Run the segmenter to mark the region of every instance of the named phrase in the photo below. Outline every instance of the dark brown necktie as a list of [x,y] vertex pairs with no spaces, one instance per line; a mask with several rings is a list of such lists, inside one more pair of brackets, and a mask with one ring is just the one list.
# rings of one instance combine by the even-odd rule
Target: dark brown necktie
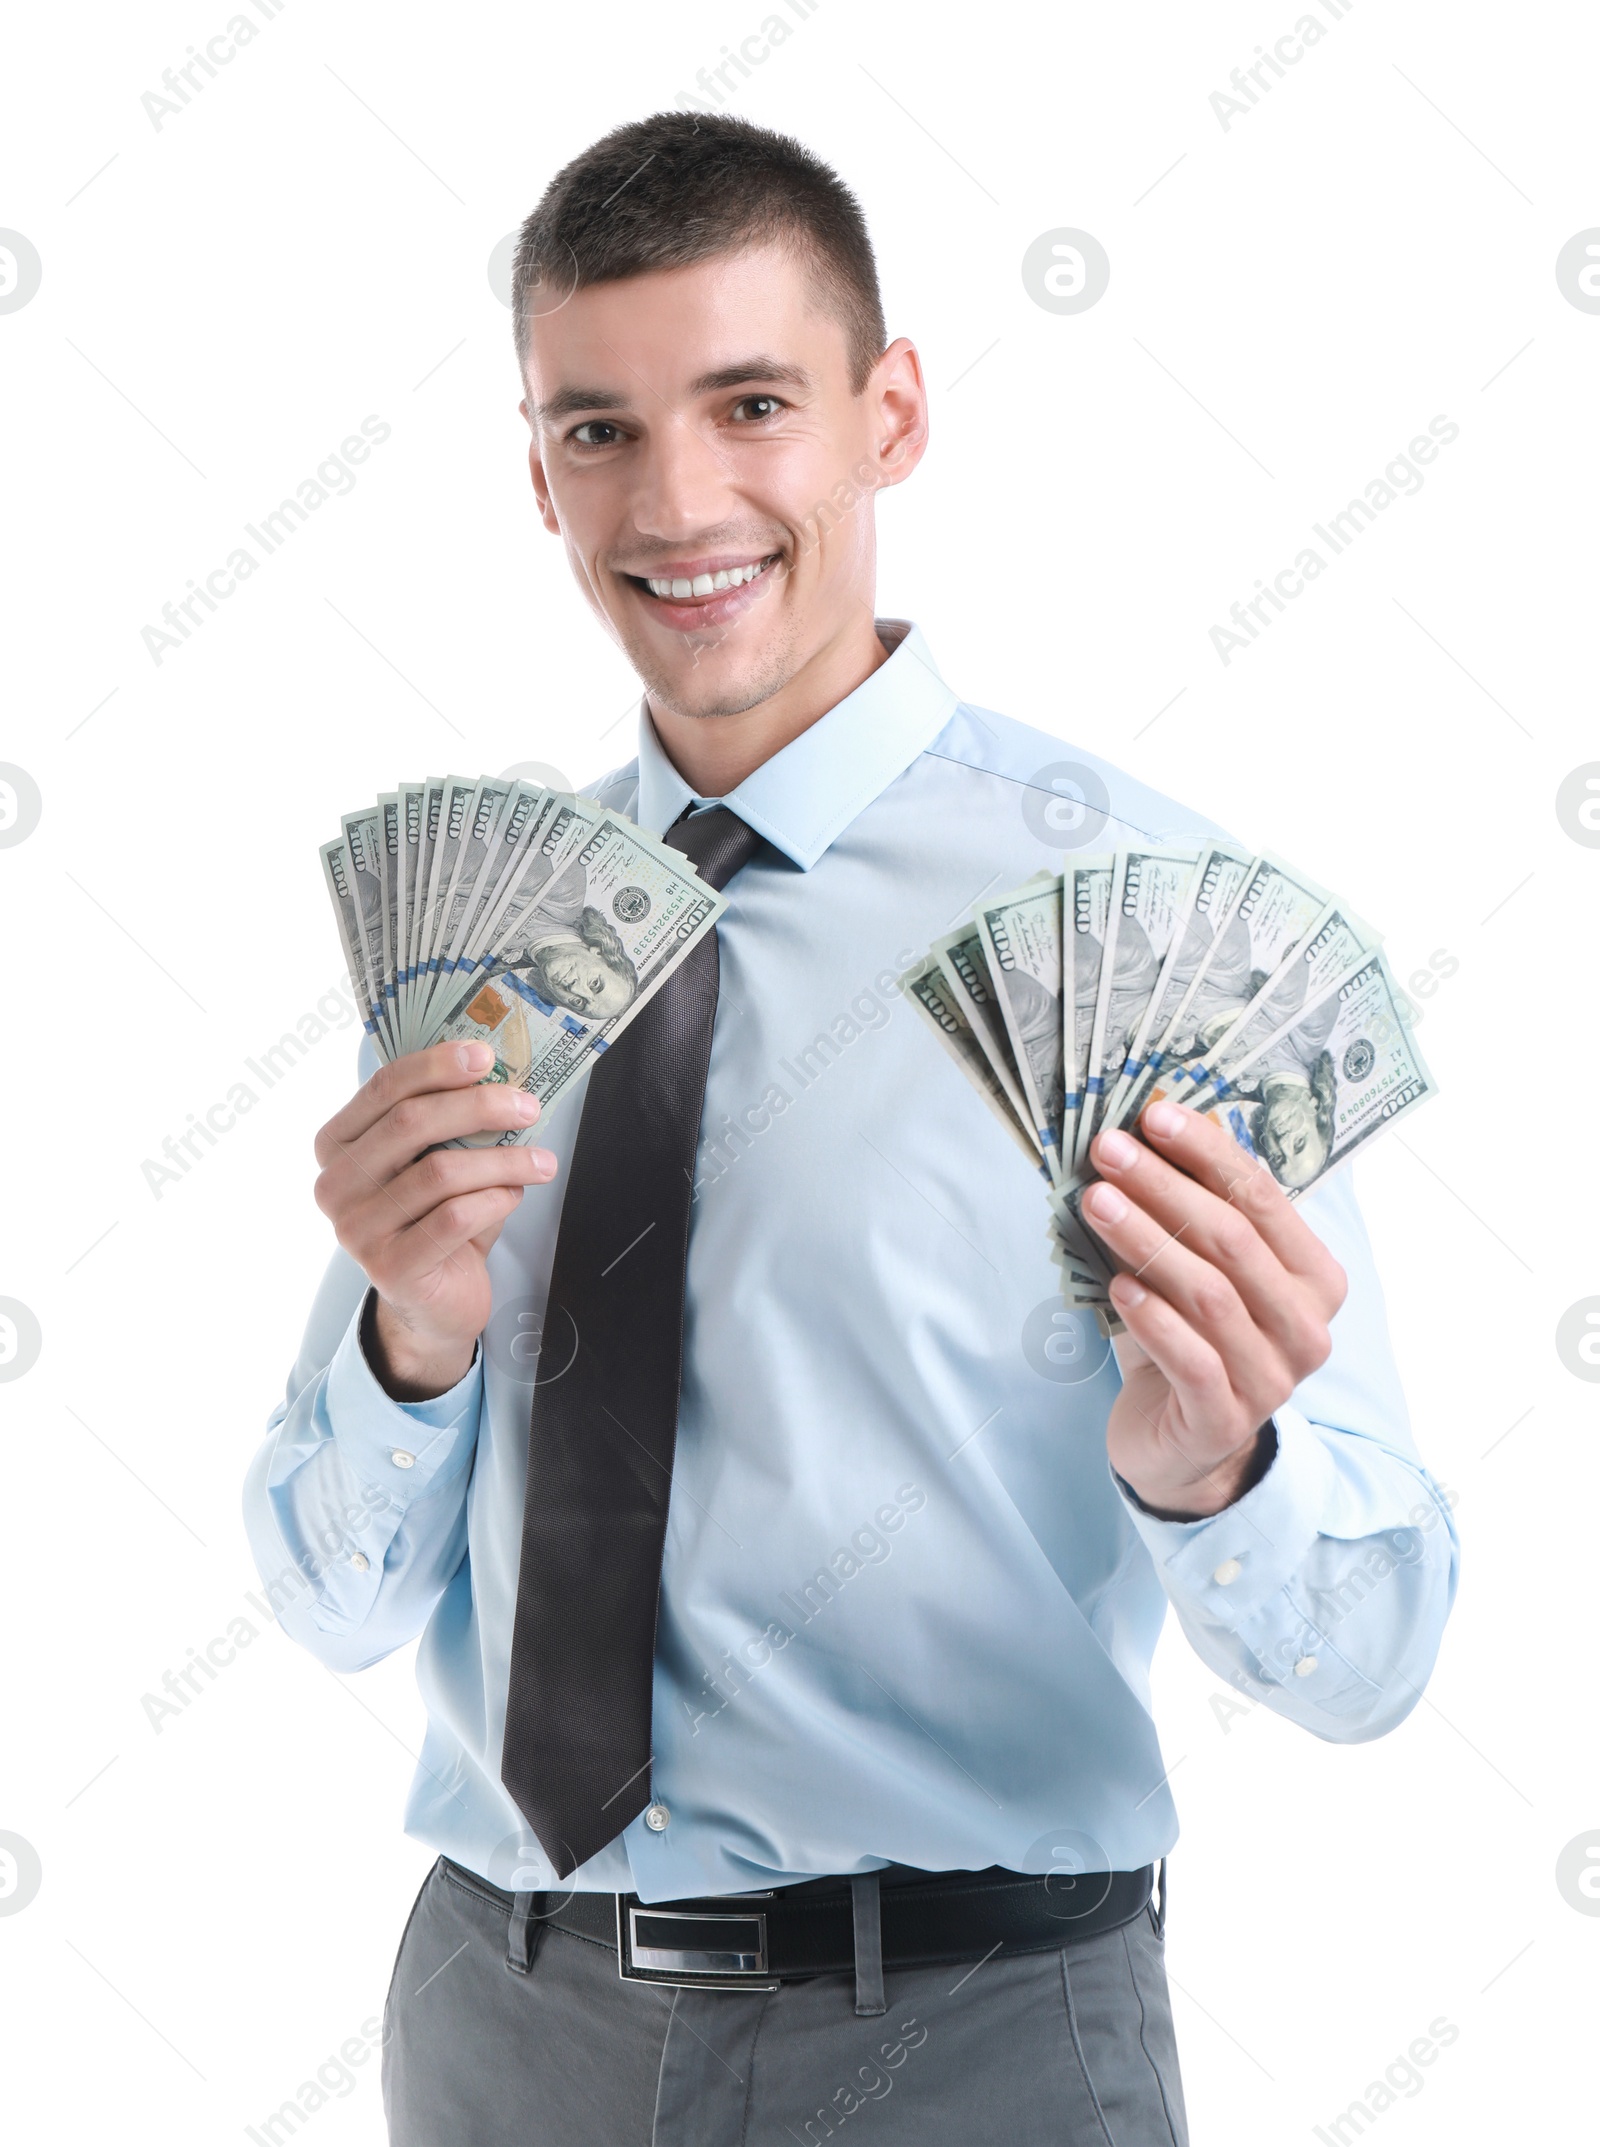
[[[649,1803],[654,1643],[680,1387],[685,1268],[695,1158],[718,994],[719,948],[714,930],[699,943],[590,1072],[564,1197],[543,1332],[550,1338],[576,1332],[576,1352],[566,1372],[535,1388],[501,1777],[562,1879],[607,1844]],[[762,839],[725,806],[680,817],[663,839],[695,861],[702,878],[719,890],[751,858]]]

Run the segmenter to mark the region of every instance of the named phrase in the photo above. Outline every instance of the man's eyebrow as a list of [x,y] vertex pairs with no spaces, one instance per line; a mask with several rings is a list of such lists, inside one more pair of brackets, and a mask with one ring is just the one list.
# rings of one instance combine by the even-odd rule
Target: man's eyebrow
[[699,376],[690,383],[690,393],[705,394],[755,381],[781,383],[805,390],[815,386],[814,377],[803,368],[763,354],[759,354]]
[[575,385],[561,389],[547,401],[534,403],[534,414],[537,421],[543,423],[580,412],[604,409],[624,409],[629,406],[626,392],[602,387]]
[[[789,385],[806,392],[815,386],[814,376],[801,367],[762,353],[699,375],[689,383],[689,393],[698,396],[754,382]],[[627,391],[575,384],[559,390],[547,401],[534,404],[535,420],[542,425],[582,412],[605,410],[623,411],[632,406]]]

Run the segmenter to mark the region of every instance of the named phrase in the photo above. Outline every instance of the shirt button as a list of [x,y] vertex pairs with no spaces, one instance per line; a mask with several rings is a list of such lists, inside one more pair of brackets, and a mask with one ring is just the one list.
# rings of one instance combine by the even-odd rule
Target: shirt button
[[648,1828],[658,1833],[666,1829],[670,1820],[670,1812],[664,1804],[658,1802],[650,1805],[644,1815],[645,1822]]
[[393,1465],[399,1468],[408,1469],[414,1466],[415,1457],[411,1452],[404,1450],[394,1450],[391,1454],[391,1460]]
[[353,1569],[359,1572],[363,1572],[369,1569],[369,1561],[365,1554],[358,1551],[351,1555],[350,1563]]
[[1318,1658],[1314,1655],[1307,1655],[1300,1658],[1294,1665],[1294,1674],[1303,1677],[1312,1674],[1318,1666]]
[[1228,1586],[1238,1577],[1242,1569],[1241,1560],[1230,1556],[1213,1571],[1212,1579],[1218,1586]]

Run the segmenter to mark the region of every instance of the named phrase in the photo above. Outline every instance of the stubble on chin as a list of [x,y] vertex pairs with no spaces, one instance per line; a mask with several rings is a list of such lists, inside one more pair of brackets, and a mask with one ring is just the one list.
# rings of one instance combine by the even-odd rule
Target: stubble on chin
[[642,647],[629,648],[629,656],[652,704],[673,716],[686,719],[728,717],[743,714],[769,700],[787,684],[796,669],[788,643],[759,650],[751,667],[736,677],[718,677],[708,660],[717,654],[718,645],[711,641],[701,655],[708,662],[703,669],[691,650],[686,665],[668,672],[654,660],[653,651]]

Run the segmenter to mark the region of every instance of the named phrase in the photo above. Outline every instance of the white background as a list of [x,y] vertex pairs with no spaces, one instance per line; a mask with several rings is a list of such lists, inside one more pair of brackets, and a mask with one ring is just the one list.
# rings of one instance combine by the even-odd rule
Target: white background
[[[1209,99],[1296,21],[1297,3],[928,12],[824,0],[728,106],[799,135],[860,191],[879,253],[891,330],[919,343],[932,391],[933,449],[909,486],[882,499],[880,613],[915,617],[957,691],[1098,752],[1315,873],[1382,926],[1401,975],[1448,953],[1421,1035],[1447,1093],[1360,1169],[1423,1458],[1457,1496],[1465,1574],[1436,1675],[1413,1716],[1379,1743],[1340,1749],[1259,1711],[1221,1723],[1214,1679],[1169,1622],[1155,1666],[1158,1715],[1185,1831],[1171,1865],[1169,1961],[1195,2147],[1278,2147],[1328,2123],[1441,2015],[1460,2036],[1373,2127],[1385,2143],[1572,2136],[1600,1929],[1557,1891],[1558,1852],[1600,1822],[1591,1703],[1595,1394],[1558,1360],[1557,1319],[1600,1287],[1594,1216],[1592,951],[1599,856],[1558,824],[1557,784],[1600,753],[1592,662],[1599,321],[1557,289],[1557,251],[1600,218],[1594,158],[1595,17],[1573,6],[1356,5],[1225,130]],[[399,777],[543,759],[582,782],[629,756],[635,687],[533,516],[509,327],[486,264],[561,164],[614,124],[668,105],[763,19],[764,3],[439,11],[293,0],[186,108],[153,127],[139,99],[227,21],[229,0],[100,5],[12,19],[0,220],[38,247],[42,288],[0,323],[7,505],[4,759],[40,786],[38,830],[0,855],[11,1010],[1,1287],[41,1323],[39,1362],[1,1392],[7,1710],[0,1821],[42,1857],[39,1896],[0,1924],[0,2000],[19,2137],[239,2140],[376,2013],[428,1851],[398,1830],[421,1721],[407,1656],[341,1680],[268,1629],[158,1734],[141,1699],[250,1606],[239,1482],[281,1388],[332,1239],[311,1198],[311,1135],[353,1086],[354,1034],[331,1035],[158,1200],[141,1168],[340,976],[316,845]],[[358,476],[159,666],[140,634],[372,413],[393,428]],[[1209,634],[1440,414],[1460,437],[1255,643],[1224,666]],[[1110,291],[1083,315],[1046,313],[1022,286],[1023,251],[1059,226],[1088,229],[1110,254]],[[304,2128],[317,2147],[382,2140],[376,2062]]]

